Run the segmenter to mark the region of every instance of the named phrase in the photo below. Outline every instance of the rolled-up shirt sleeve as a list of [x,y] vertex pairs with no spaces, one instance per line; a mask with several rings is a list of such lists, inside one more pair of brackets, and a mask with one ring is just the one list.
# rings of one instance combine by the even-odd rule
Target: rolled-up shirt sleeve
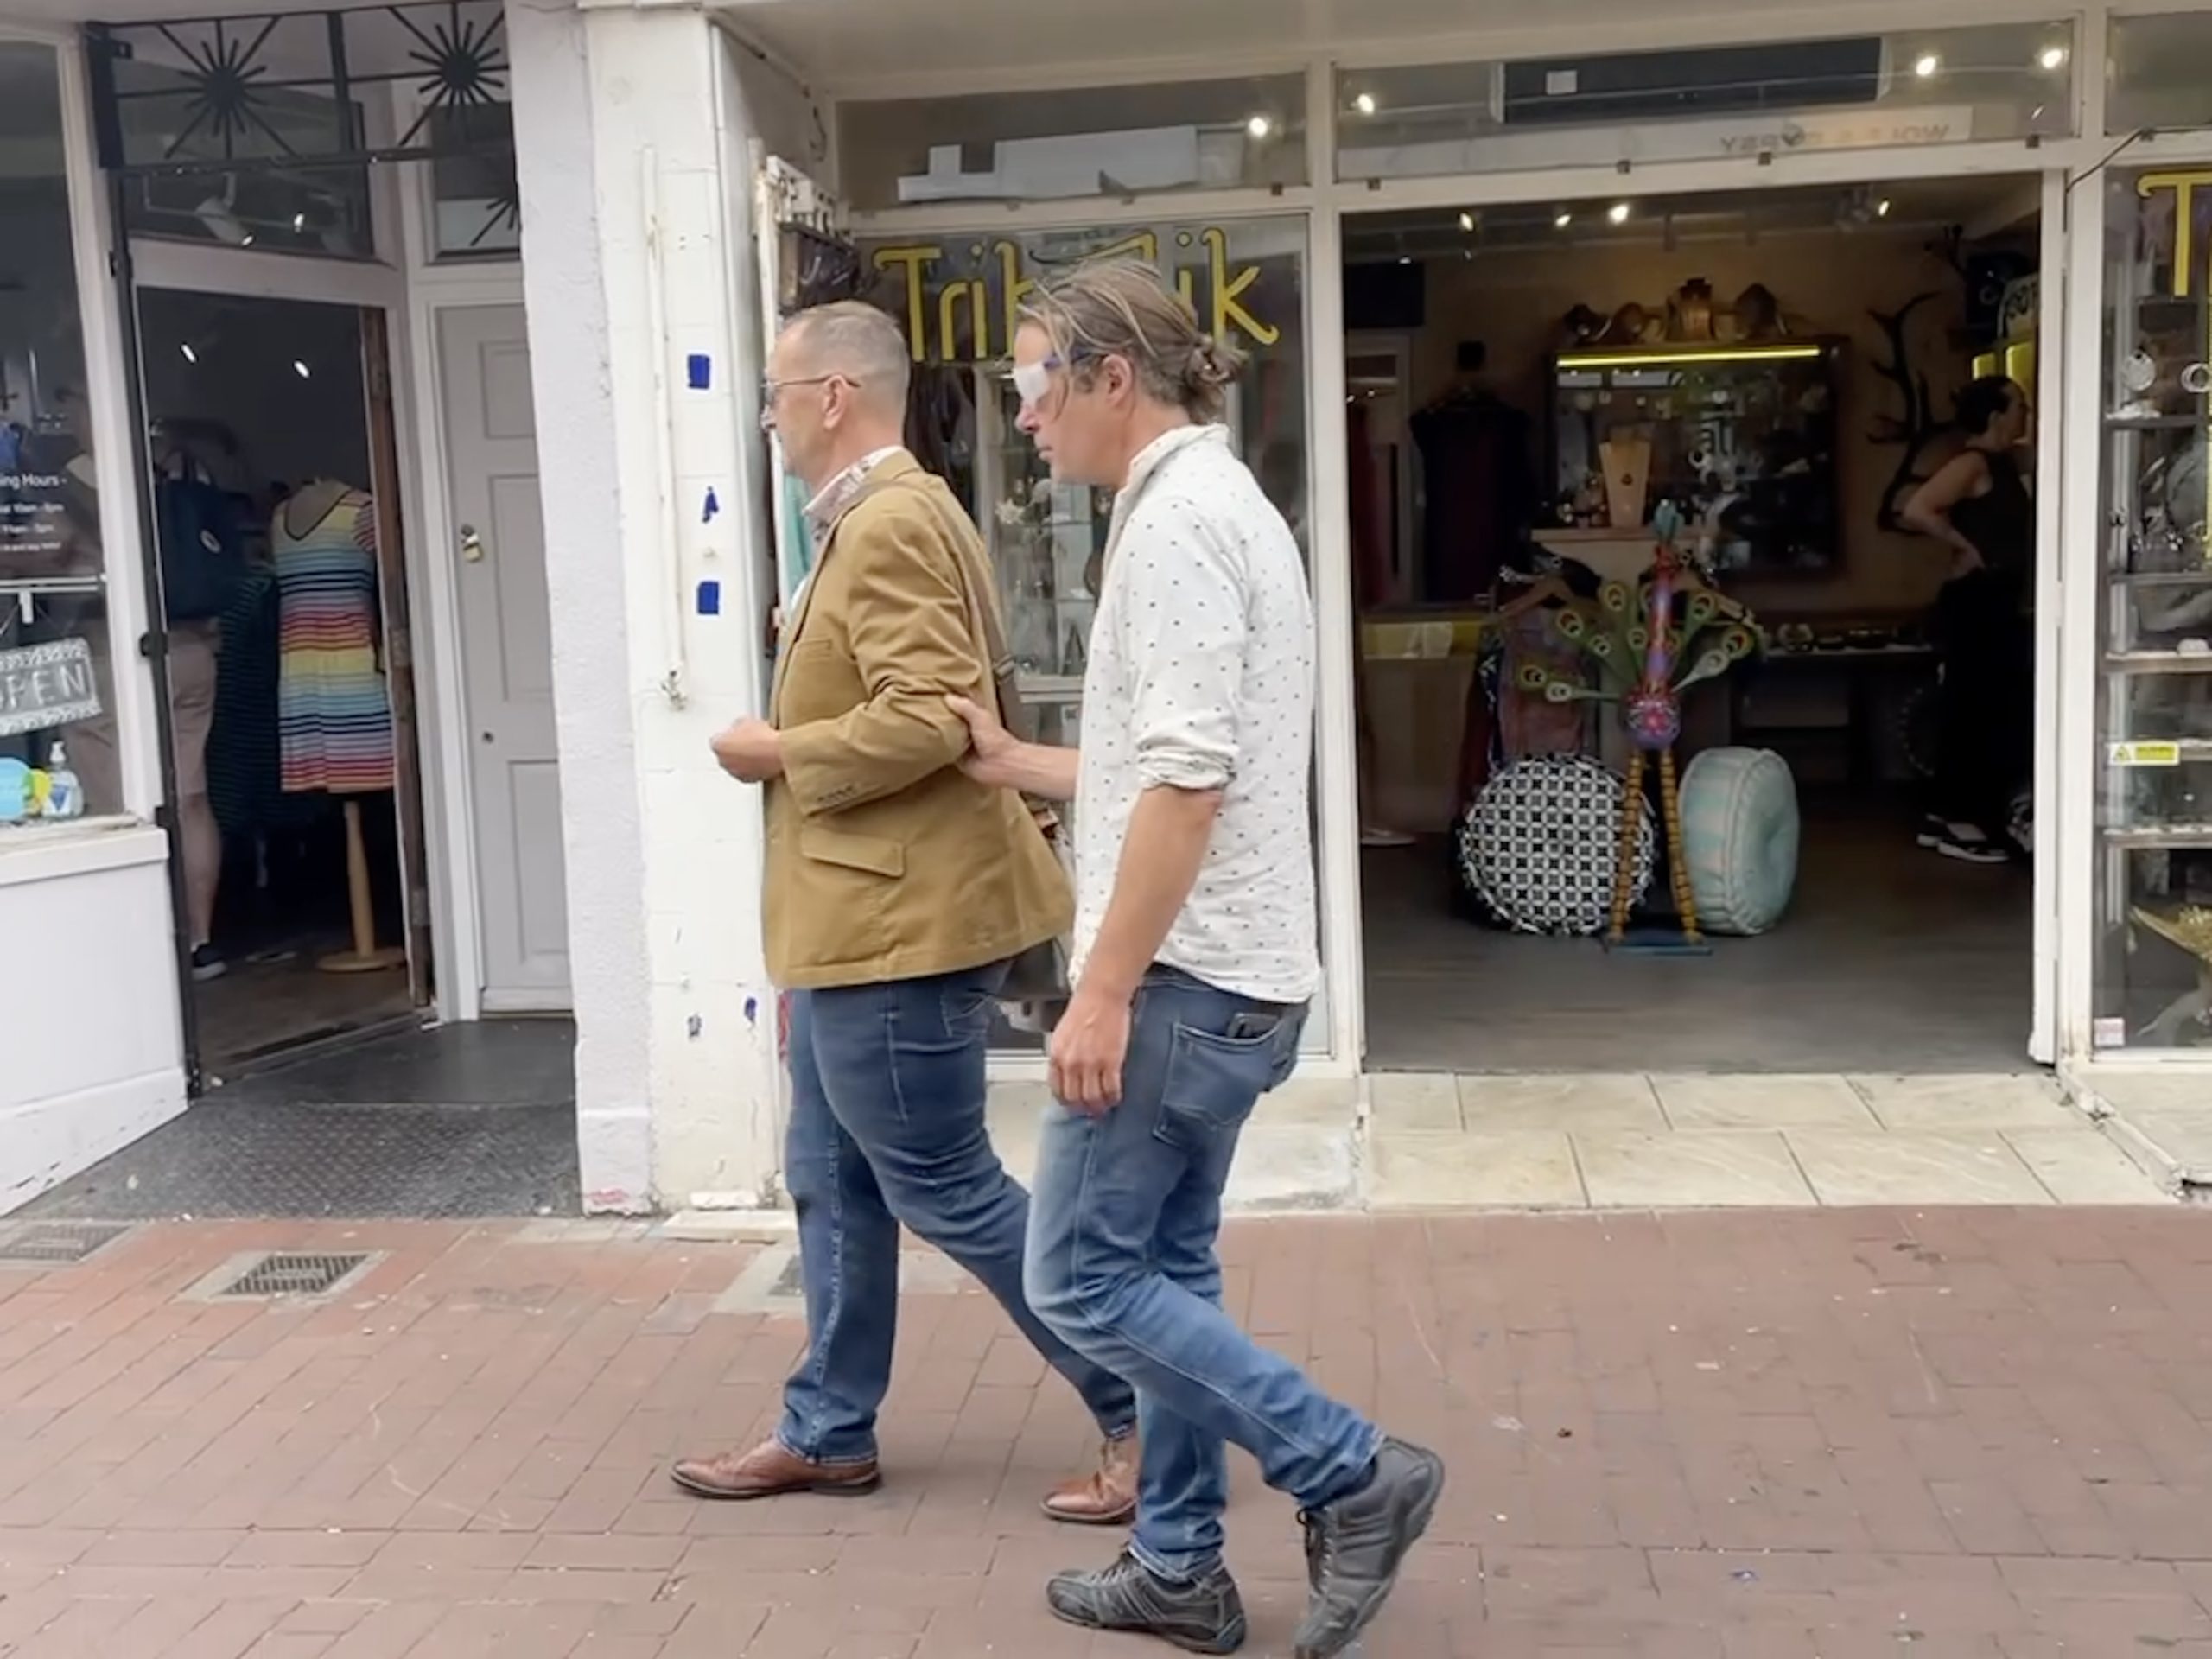
[[1126,661],[1133,665],[1132,735],[1136,769],[1144,786],[1204,791],[1225,789],[1235,776],[1249,621],[1243,550],[1189,513],[1167,502],[1147,505],[1126,528],[1116,556],[1125,562],[1120,621]]

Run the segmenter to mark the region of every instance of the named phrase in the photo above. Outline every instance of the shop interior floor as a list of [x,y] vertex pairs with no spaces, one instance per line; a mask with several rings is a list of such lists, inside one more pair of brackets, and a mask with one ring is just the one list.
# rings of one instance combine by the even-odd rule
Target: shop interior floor
[[1758,938],[1714,938],[1709,957],[1609,955],[1598,940],[1520,937],[1478,924],[1456,906],[1446,840],[1363,852],[1368,1061],[1370,1069],[1481,1072],[1990,1072],[2027,1070],[2032,953],[2031,877],[2025,864],[1977,868],[1946,860],[1914,844],[1912,818],[1886,809],[1808,809],[1793,906],[1775,930]]

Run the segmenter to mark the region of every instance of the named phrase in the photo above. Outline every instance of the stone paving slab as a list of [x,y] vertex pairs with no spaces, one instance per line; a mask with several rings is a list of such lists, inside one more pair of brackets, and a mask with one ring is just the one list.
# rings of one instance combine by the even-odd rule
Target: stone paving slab
[[[0,1654],[41,1659],[1110,1659],[1166,1649],[1065,1630],[1041,1610],[1044,1574],[1111,1554],[1115,1536],[1056,1529],[1035,1511],[1038,1493],[1086,1452],[1088,1424],[988,1300],[938,1268],[911,1274],[877,1495],[704,1506],[667,1486],[670,1456],[762,1433],[803,1335],[789,1313],[726,1311],[761,1246],[677,1243],[627,1225],[280,1223],[144,1225],[71,1267],[0,1268]],[[2012,1208],[1275,1218],[1236,1223],[1226,1240],[1226,1301],[1262,1338],[1452,1464],[1433,1532],[1363,1649],[1368,1658],[2044,1659],[2212,1652],[2212,1229],[2187,1208]],[[1294,1518],[1237,1457],[1231,1538],[1259,1656],[1286,1653],[1303,1575]],[[236,1256],[274,1249],[377,1257],[339,1296],[302,1305],[188,1294]]]

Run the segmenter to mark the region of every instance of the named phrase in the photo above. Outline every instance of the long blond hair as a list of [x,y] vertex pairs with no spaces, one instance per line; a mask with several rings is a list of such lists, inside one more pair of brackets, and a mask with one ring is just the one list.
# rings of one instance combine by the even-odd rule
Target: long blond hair
[[1154,400],[1179,407],[1194,421],[1211,423],[1224,417],[1226,391],[1244,365],[1244,355],[1202,331],[1192,307],[1148,265],[1128,258],[1089,262],[1043,283],[1021,308],[1022,320],[1043,328],[1071,374],[1087,383],[1101,359],[1119,355],[1131,365],[1141,391]]

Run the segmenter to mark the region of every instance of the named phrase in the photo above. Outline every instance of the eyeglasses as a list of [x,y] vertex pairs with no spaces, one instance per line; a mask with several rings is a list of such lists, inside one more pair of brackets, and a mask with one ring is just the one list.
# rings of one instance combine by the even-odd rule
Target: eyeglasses
[[793,386],[840,383],[856,387],[862,383],[850,376],[841,372],[833,372],[826,374],[779,379],[765,376],[761,381],[760,427],[765,431],[775,430],[774,407],[778,395],[784,389]]

